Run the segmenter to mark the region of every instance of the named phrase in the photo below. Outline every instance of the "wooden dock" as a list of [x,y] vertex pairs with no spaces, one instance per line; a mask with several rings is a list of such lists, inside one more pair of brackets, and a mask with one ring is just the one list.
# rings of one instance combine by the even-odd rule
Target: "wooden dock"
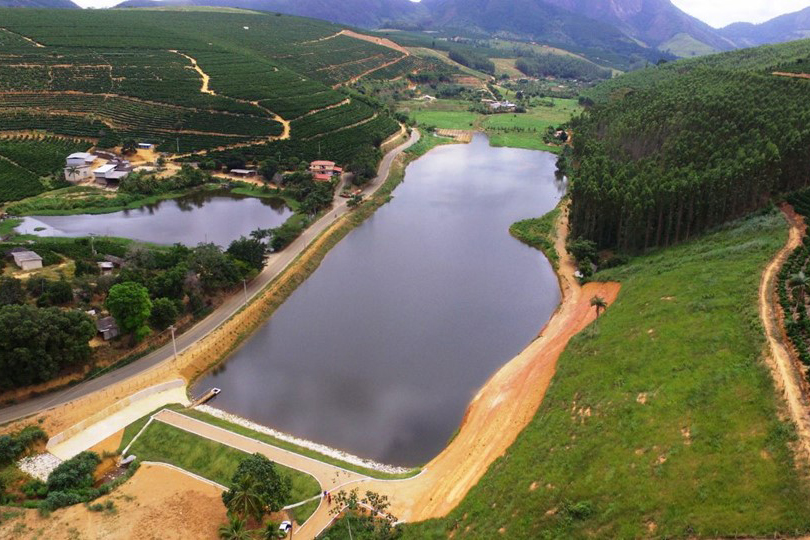
[[436,132],[439,136],[451,137],[462,143],[468,143],[472,141],[473,131],[469,130],[461,130],[441,129],[437,129]]
[[205,403],[220,393],[222,391],[218,388],[211,388],[204,394],[193,402],[191,406],[192,408]]

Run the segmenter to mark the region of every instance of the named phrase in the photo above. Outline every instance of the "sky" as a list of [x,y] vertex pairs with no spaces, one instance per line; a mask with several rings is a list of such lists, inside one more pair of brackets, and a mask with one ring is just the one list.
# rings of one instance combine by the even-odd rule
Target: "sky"
[[[715,27],[721,27],[731,23],[740,21],[757,23],[765,21],[782,14],[798,11],[810,5],[810,0],[672,0],[674,4],[686,12]],[[73,0],[82,7],[110,7],[118,4],[121,0]],[[332,0],[338,3],[342,0]]]
[[810,6],[810,0],[671,0],[674,4],[687,13],[715,27],[722,27],[734,22],[746,22],[761,23],[780,15],[797,11]]

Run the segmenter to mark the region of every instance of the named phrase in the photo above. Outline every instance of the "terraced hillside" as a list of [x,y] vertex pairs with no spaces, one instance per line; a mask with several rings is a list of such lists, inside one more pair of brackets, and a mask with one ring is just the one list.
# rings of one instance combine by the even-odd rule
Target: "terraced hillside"
[[159,150],[187,154],[256,147],[271,155],[295,153],[304,160],[314,154],[304,140],[320,140],[320,147],[330,146],[332,137],[350,138],[358,152],[398,130],[397,123],[373,104],[363,103],[340,90],[341,85],[380,71],[392,79],[430,66],[415,63],[407,51],[348,32],[338,25],[309,19],[252,12],[128,11],[67,11],[5,9],[0,18],[0,131],[44,130],[53,134],[89,139],[103,147],[112,147],[129,138],[157,143]]

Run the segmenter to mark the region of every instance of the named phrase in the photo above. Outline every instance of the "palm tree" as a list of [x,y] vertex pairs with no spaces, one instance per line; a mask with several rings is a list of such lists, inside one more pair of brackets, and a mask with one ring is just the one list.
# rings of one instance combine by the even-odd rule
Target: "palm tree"
[[233,488],[233,496],[228,504],[228,510],[242,518],[254,518],[259,522],[265,511],[265,503],[257,488],[257,483],[253,476],[246,474],[241,476],[236,484]]
[[79,170],[80,169],[76,166],[71,166],[67,168],[68,177],[72,180],[78,174]]
[[794,300],[798,306],[804,305],[805,301],[805,294],[810,286],[810,281],[803,271],[799,271],[798,273],[791,276],[788,281],[788,286],[790,287]]
[[220,526],[218,532],[220,540],[250,540],[252,537],[246,526],[246,521],[233,514],[229,514],[229,522]]
[[607,308],[607,303],[601,296],[595,295],[590,299],[590,305],[594,307],[596,311],[596,317],[598,318],[601,312]]

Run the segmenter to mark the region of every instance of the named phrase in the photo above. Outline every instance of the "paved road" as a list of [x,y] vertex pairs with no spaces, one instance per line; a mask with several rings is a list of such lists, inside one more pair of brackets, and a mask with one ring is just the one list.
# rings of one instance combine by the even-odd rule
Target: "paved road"
[[[51,393],[0,409],[0,424],[6,423],[39,413],[123,381],[157,365],[170,360],[173,356],[171,343],[128,365],[72,387]],[[315,239],[341,216],[348,212],[347,200],[337,197],[333,209],[312,225],[298,238],[284,250],[269,257],[265,268],[254,280],[247,285],[247,296],[252,298],[274,279]],[[176,339],[178,352],[184,351],[216,329],[242,307],[245,301],[244,291],[239,291],[226,299],[224,303],[208,316]],[[420,137],[418,131],[414,130],[409,140],[385,155],[380,165],[377,176],[365,189],[366,194],[372,194],[381,186],[387,177],[394,159],[402,152],[417,142]]]

